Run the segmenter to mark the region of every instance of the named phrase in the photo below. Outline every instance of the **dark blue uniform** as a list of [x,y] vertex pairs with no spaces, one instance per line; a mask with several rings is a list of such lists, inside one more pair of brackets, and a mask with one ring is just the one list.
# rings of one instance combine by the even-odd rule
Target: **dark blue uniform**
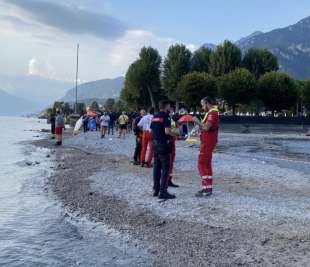
[[165,128],[171,128],[171,119],[168,113],[162,111],[155,115],[151,123],[151,127],[153,134],[153,147],[154,163],[153,174],[154,186],[153,188],[155,193],[165,193],[167,192],[169,172],[170,161],[169,154],[171,149],[170,146],[170,136],[165,134]]

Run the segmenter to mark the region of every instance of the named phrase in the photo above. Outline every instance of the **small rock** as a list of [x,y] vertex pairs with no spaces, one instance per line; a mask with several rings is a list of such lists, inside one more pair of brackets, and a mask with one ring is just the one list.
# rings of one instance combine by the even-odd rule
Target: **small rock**
[[266,245],[270,240],[270,238],[265,238],[261,243],[262,246]]
[[27,161],[24,163],[28,166],[31,166],[33,163],[29,161]]
[[47,153],[46,158],[50,158],[50,154],[48,154]]
[[162,221],[160,222],[154,226],[158,227],[161,227],[165,225],[166,223],[166,221]]

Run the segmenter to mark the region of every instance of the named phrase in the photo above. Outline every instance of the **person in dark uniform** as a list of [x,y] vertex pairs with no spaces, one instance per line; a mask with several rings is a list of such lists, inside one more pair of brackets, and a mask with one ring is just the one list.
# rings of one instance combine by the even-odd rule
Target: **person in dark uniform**
[[146,112],[143,108],[133,121],[133,126],[132,126],[134,133],[136,137],[136,145],[134,153],[133,162],[134,165],[140,165],[140,159],[142,144],[142,132],[138,126],[138,124],[142,117],[146,115]]
[[172,148],[170,142],[172,136],[178,136],[178,134],[171,132],[171,119],[169,115],[170,107],[170,103],[167,101],[160,101],[159,106],[160,112],[154,116],[151,124],[151,128],[153,135],[153,154],[154,158],[153,173],[153,178],[154,184],[153,188],[154,192],[154,197],[158,197],[161,199],[174,199],[175,196],[167,192],[170,162],[170,155]]
[[51,113],[50,117],[51,129],[51,139],[55,139],[55,128],[56,118],[54,113],[55,112]]

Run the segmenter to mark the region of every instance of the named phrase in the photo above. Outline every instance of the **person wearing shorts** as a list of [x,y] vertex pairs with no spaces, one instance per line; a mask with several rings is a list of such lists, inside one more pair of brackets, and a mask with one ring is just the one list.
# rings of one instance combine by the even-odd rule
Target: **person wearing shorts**
[[118,138],[122,138],[121,137],[123,134],[124,139],[127,131],[127,126],[129,119],[125,112],[123,111],[119,118],[118,119],[119,127],[120,127],[119,131],[119,135]]
[[55,125],[56,144],[57,145],[59,146],[62,145],[62,138],[64,126],[64,118],[60,111],[58,110],[56,114]]

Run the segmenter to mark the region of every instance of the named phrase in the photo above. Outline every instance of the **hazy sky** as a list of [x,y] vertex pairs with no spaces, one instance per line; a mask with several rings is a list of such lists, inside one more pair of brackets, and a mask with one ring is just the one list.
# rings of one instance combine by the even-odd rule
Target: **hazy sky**
[[52,79],[72,81],[74,77],[76,43],[79,42],[81,47],[80,62],[80,80],[85,81],[119,76],[124,74],[128,66],[137,56],[139,49],[145,45],[151,45],[156,48],[164,55],[171,44],[177,42],[183,42],[192,50],[207,42],[220,43],[225,39],[236,40],[257,30],[267,31],[275,28],[282,27],[292,24],[305,17],[310,15],[310,0],[262,0],[258,1],[236,0],[194,0],[190,1],[180,0],[11,0],[0,0],[0,49],[1,53],[0,74],[13,75],[38,75]]

